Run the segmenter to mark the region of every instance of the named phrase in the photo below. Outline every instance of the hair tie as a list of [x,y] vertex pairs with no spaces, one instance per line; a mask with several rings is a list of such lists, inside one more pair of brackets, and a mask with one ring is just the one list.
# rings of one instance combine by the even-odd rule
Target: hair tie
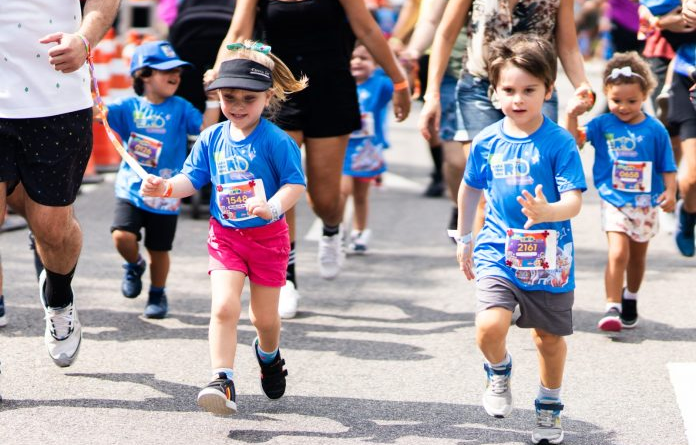
[[645,81],[645,78],[641,75],[637,73],[633,72],[630,66],[626,66],[621,68],[614,68],[611,72],[606,78],[605,80],[616,80],[620,77],[629,77],[636,76]]
[[228,44],[226,48],[229,50],[234,51],[245,49],[247,50],[256,51],[261,53],[267,55],[271,52],[271,47],[260,42],[256,42],[251,45],[248,45],[244,43],[234,43]]

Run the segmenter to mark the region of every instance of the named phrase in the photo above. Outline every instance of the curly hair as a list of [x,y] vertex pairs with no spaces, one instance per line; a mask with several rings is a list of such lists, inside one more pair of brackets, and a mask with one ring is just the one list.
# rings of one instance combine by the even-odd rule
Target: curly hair
[[[615,53],[611,59],[607,62],[603,73],[604,85],[605,90],[609,85],[634,84],[639,84],[642,92],[648,97],[652,91],[656,87],[657,82],[647,62],[642,59],[638,53],[634,51],[620,53]],[[627,76],[623,75],[612,76],[612,72],[616,69],[620,69],[628,66],[634,75]]]

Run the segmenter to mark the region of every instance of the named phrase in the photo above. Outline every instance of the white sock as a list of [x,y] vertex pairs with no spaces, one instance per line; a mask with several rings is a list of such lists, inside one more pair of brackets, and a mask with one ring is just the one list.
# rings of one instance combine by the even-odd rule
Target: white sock
[[222,373],[226,375],[228,379],[232,380],[234,372],[233,369],[229,368],[216,368],[212,370],[212,375],[213,379],[216,379],[220,376],[217,374]]
[[547,388],[540,384],[538,392],[537,399],[541,401],[544,400],[556,400],[560,401],[560,397],[561,387],[555,389],[551,389]]
[[627,290],[629,289],[625,288],[623,294],[623,299],[628,300],[637,300],[638,294],[637,292],[634,293]]
[[605,308],[605,312],[608,312],[610,309],[615,308],[620,312],[621,312],[622,307],[620,303],[607,302]]
[[503,369],[510,364],[511,360],[511,356],[507,351],[505,357],[500,363],[489,363],[489,366],[494,369]]

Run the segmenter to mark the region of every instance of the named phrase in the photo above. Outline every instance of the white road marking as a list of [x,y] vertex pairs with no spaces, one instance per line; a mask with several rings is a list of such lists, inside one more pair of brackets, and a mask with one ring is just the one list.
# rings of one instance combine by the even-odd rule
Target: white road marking
[[693,383],[696,375],[696,363],[668,363],[667,366],[670,374],[670,378],[674,388],[678,405],[680,408],[683,419],[688,444],[692,445],[696,445],[696,387]]

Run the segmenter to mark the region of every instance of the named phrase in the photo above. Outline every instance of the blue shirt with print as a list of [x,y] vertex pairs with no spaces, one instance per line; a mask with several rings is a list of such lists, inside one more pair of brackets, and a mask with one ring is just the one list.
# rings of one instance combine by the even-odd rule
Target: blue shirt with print
[[[658,197],[664,190],[663,173],[676,171],[677,169],[668,132],[658,120],[650,116],[637,124],[626,124],[610,112],[594,118],[587,125],[587,140],[595,149],[595,159],[593,167],[594,182],[601,198],[616,207],[628,205],[642,207],[653,207],[659,205]],[[638,173],[634,173],[631,163],[639,166],[646,162],[644,169],[651,165],[650,173],[644,171],[641,175],[650,174],[650,190],[640,184],[635,185],[635,191],[624,191],[625,186],[617,178],[622,174],[629,174],[628,185],[633,188],[631,175],[638,177]],[[623,162],[627,167],[621,168]]]
[[263,226],[271,222],[256,216],[250,216],[246,211],[245,202],[248,197],[257,195],[263,192],[267,201],[285,184],[305,184],[299,148],[292,138],[274,124],[262,118],[256,128],[244,140],[234,141],[230,135],[230,125],[228,121],[210,127],[202,132],[185,163],[182,171],[191,181],[195,188],[199,189],[208,183],[212,183],[210,213],[224,226],[234,228],[247,228]]
[[[149,173],[166,178],[172,177],[180,171],[187,154],[187,135],[198,135],[202,122],[202,114],[189,101],[173,95],[160,104],[152,104],[142,97],[128,97],[109,104],[107,117],[109,125],[118,133],[131,154],[143,167]],[[117,177],[115,186],[116,196],[129,201],[136,207],[150,212],[164,214],[179,214],[180,200],[176,198],[165,198],[143,197],[140,193],[141,179],[126,162],[122,162]]]
[[549,204],[559,201],[561,194],[572,190],[586,191],[586,184],[578,151],[573,137],[564,129],[545,117],[541,127],[525,139],[508,136],[503,129],[504,119],[485,128],[473,141],[464,176],[467,185],[484,191],[487,202],[484,226],[477,237],[473,255],[478,279],[489,276],[504,277],[523,290],[543,290],[555,293],[567,292],[574,289],[574,251],[570,220],[537,224],[527,229],[531,231],[538,230],[545,234],[555,230],[557,240],[555,268],[549,268],[546,263],[533,269],[515,268],[506,251],[506,239],[513,229],[522,229],[527,220],[517,199],[525,189],[534,196],[536,186],[540,184]]
[[381,69],[376,71],[362,84],[357,85],[357,91],[361,114],[361,128],[351,134],[344,161],[343,174],[356,177],[372,177],[384,172],[386,168],[382,150],[389,147],[386,137],[386,120],[387,108],[393,93],[393,84]]

